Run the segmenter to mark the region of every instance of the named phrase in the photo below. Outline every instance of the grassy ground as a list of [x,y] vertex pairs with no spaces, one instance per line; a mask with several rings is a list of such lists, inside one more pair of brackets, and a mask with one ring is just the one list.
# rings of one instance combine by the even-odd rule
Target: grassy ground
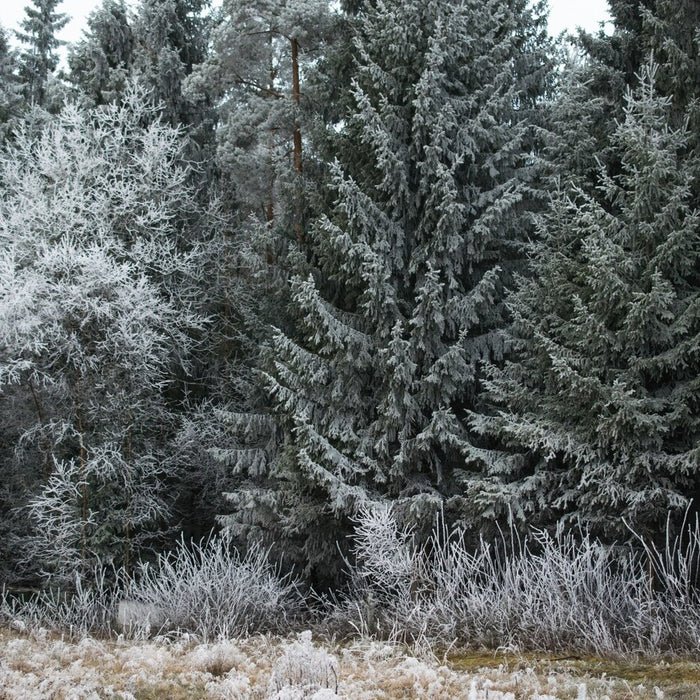
[[663,697],[681,700],[700,700],[700,662],[688,660],[613,660],[590,657],[571,656],[498,654],[470,651],[448,655],[446,661],[452,669],[464,672],[482,672],[486,668],[500,668],[513,674],[531,669],[539,676],[546,677],[550,675],[577,678],[589,684],[602,686],[606,683],[611,683],[609,697],[613,700],[620,698],[654,698]]
[[135,642],[86,639],[75,644],[49,634],[22,635],[14,632],[0,632],[0,699],[5,700],[116,698],[144,700],[192,700],[200,698],[223,698],[292,700],[300,698],[363,700],[373,698],[420,698],[480,700],[626,699],[665,698],[692,700],[700,699],[700,663],[687,661],[615,662],[592,658],[564,658],[455,650],[442,660],[426,657],[417,658],[405,649],[369,641],[340,645],[312,640],[309,633],[291,640],[266,636],[204,644],[185,638]]

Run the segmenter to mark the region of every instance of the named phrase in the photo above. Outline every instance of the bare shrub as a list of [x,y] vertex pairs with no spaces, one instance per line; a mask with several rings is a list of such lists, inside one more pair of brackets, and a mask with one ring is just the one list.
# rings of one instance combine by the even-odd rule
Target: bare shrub
[[0,621],[17,629],[29,631],[43,628],[67,633],[72,637],[120,633],[132,638],[146,638],[167,631],[191,633],[204,640],[224,636],[240,636],[263,631],[289,631],[306,608],[297,580],[280,574],[279,569],[270,563],[265,548],[254,546],[242,557],[224,537],[213,536],[206,541],[189,545],[181,540],[173,552],[159,556],[154,565],[142,563],[133,578],[127,578],[122,570],[108,578],[105,569],[97,568],[89,586],[77,575],[72,592],[56,589],[41,591],[26,601],[5,591],[0,598]]
[[227,537],[213,536],[202,543],[187,545],[181,541],[173,552],[159,556],[154,566],[143,564],[132,582],[125,587],[124,595],[127,600],[144,605],[156,610],[162,623],[161,630],[176,630],[190,632],[205,640],[222,636],[237,636],[266,631],[288,631],[304,611],[304,600],[297,581],[289,575],[285,576],[269,561],[267,549],[255,545],[243,556],[231,547]]
[[[700,562],[700,524],[697,520],[672,537],[670,523],[663,547],[636,536],[637,546],[605,546],[584,532],[552,536],[539,530],[520,540],[514,532],[502,535],[498,541],[471,546],[462,530],[449,531],[440,521],[426,543],[418,545],[410,532],[398,526],[390,506],[363,510],[356,526],[355,564],[350,566],[351,584],[343,597],[328,602],[318,631],[327,634],[340,631],[416,645],[435,652],[455,644],[526,651],[573,652],[610,656],[700,655],[700,594],[697,580]],[[24,633],[43,628],[79,637],[121,632],[133,638],[162,633],[191,634],[202,640],[264,632],[287,634],[313,618],[297,579],[281,575],[262,547],[253,547],[243,556],[224,538],[215,536],[197,545],[180,542],[174,551],[160,556],[153,565],[142,564],[133,579],[97,568],[89,585],[77,577],[70,593],[50,589],[23,599],[5,591],[0,597],[0,622]],[[318,693],[334,693],[330,679],[337,670],[331,657],[321,659],[308,637],[302,637],[285,652],[274,676],[281,684],[275,693],[316,684]],[[308,669],[323,668],[323,681]]]

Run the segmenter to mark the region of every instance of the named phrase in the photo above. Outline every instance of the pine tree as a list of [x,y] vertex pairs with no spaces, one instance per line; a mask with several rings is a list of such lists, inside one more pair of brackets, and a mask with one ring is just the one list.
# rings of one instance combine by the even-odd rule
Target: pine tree
[[283,448],[271,465],[272,489],[256,493],[243,489],[230,496],[236,512],[222,521],[238,533],[249,521],[261,526],[275,518],[288,557],[301,559],[311,571],[332,576],[337,540],[342,540],[357,505],[369,499],[391,498],[414,524],[427,524],[445,496],[460,494],[465,455],[471,448],[462,418],[474,395],[478,360],[502,356],[500,295],[505,271],[518,256],[519,241],[527,227],[523,214],[524,202],[531,197],[535,169],[526,167],[532,145],[532,110],[545,62],[538,43],[539,21],[520,2],[402,2],[388,0],[365,7],[357,40],[358,66],[353,92],[354,107],[344,127],[357,139],[354,160],[334,166],[332,186],[337,204],[331,216],[322,217],[310,235],[316,270],[292,280],[292,301],[299,325],[298,334],[277,330],[262,375],[285,437]]
[[[186,82],[187,93],[218,105],[217,151],[216,162],[224,203],[237,222],[216,254],[214,281],[208,291],[218,290],[220,302],[207,310],[217,318],[208,368],[209,398],[190,415],[181,436],[182,453],[196,468],[192,492],[198,514],[211,527],[208,515],[221,513],[225,508],[221,492],[235,490],[251,476],[261,476],[274,450],[274,427],[265,412],[268,403],[250,372],[259,360],[261,346],[270,339],[269,323],[285,326],[288,287],[283,263],[290,241],[299,240],[307,205],[308,165],[316,160],[306,149],[310,148],[309,86],[305,79],[324,42],[329,18],[327,0],[300,2],[231,0],[224,3],[215,18],[211,53]],[[243,449],[222,449],[231,439],[231,432],[246,439]]]
[[661,531],[668,511],[682,509],[697,487],[700,458],[700,214],[693,192],[695,176],[686,150],[692,136],[686,125],[675,127],[671,121],[672,99],[656,94],[657,66],[650,64],[641,71],[639,87],[627,94],[624,115],[610,142],[620,171],[612,177],[601,165],[599,198],[567,186],[554,196],[551,208],[540,220],[539,241],[531,247],[531,275],[509,302],[514,319],[512,335],[517,348],[517,358],[501,367],[490,366],[489,396],[498,409],[492,416],[472,415],[472,428],[511,448],[483,459],[484,471],[471,490],[476,512],[488,518],[502,516],[508,508],[519,521],[570,524],[582,521],[603,536],[629,536],[625,522],[647,534]]
[[71,81],[81,89],[93,105],[98,105],[113,102],[124,92],[133,62],[134,40],[130,19],[124,0],[103,0],[102,5],[91,13],[88,19],[84,38],[71,48],[68,59]]
[[[298,238],[301,230],[302,199],[303,141],[306,123],[305,106],[308,97],[302,83],[305,67],[316,58],[314,51],[323,43],[329,14],[327,0],[267,0],[263,2],[247,0],[224,0],[212,36],[212,50],[208,60],[189,81],[189,90],[219,105],[219,118],[217,160],[225,182],[233,189],[232,199],[244,219],[251,214],[270,225],[292,221]],[[292,197],[286,197],[285,190],[293,191]]]
[[32,0],[32,4],[25,7],[26,16],[19,25],[23,31],[15,33],[19,40],[28,46],[20,55],[22,77],[27,87],[27,99],[36,105],[44,106],[47,98],[47,83],[51,75],[58,65],[56,50],[62,43],[57,36],[58,32],[68,23],[69,19],[65,14],[55,11],[62,0]]

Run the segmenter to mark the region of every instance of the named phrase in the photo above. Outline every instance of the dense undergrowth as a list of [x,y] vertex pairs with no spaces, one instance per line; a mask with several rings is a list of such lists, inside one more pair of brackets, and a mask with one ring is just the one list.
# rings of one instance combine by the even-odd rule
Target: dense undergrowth
[[128,579],[122,571],[110,578],[105,570],[97,570],[89,585],[77,578],[71,593],[48,589],[23,600],[5,591],[0,602],[0,620],[18,630],[47,628],[77,638],[118,636],[140,639],[171,634],[187,634],[204,641],[261,633],[284,634],[311,628],[319,635],[338,638],[367,637],[407,644],[434,652],[460,647],[577,653],[608,657],[700,657],[700,590],[697,585],[700,523],[685,527],[679,537],[668,536],[662,549],[638,539],[637,546],[605,546],[584,532],[554,536],[538,531],[523,539],[510,532],[494,542],[468,546],[464,531],[450,531],[439,523],[429,540],[418,546],[410,531],[401,529],[389,507],[365,510],[358,519],[353,561],[347,563],[349,583],[343,591],[330,596],[320,596],[270,562],[266,550],[254,547],[242,556],[218,535],[196,546],[181,542],[171,554],[161,555],[153,565],[143,565]]

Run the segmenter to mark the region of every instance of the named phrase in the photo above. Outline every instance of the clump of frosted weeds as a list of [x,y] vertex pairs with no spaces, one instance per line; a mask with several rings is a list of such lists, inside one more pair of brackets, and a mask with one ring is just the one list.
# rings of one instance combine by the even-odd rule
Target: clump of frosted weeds
[[132,639],[146,639],[156,635],[189,633],[202,641],[261,632],[288,632],[306,612],[307,606],[299,582],[269,561],[268,550],[254,545],[244,555],[237,551],[225,536],[213,536],[202,543],[186,543],[182,539],[172,552],[159,555],[154,565],[141,564],[133,577],[127,577],[121,569],[108,576],[105,567],[97,567],[89,584],[76,575],[72,591],[56,589],[39,592],[29,600],[23,600],[4,591],[0,592],[0,622],[20,631],[30,631],[44,627],[79,639],[88,635],[108,636],[116,631]]
[[700,565],[700,524],[685,528],[676,538],[669,535],[663,548],[654,548],[638,538],[641,544],[635,548],[606,546],[585,532],[552,536],[541,530],[522,538],[514,531],[495,542],[471,545],[464,530],[450,531],[440,520],[425,545],[417,545],[410,530],[399,527],[390,506],[368,508],[360,514],[355,531],[355,563],[349,567],[353,582],[348,596],[336,605],[329,618],[366,636],[407,643],[424,653],[456,643],[463,645],[526,650],[571,651],[610,656],[676,654],[700,654],[700,591],[697,575]]
[[252,634],[259,632],[279,632],[288,630],[303,614],[305,603],[298,582],[289,575],[285,576],[269,561],[268,550],[254,545],[242,556],[224,536],[214,536],[205,542],[188,545],[181,541],[173,552],[159,556],[155,566],[142,565],[136,577],[125,590],[125,598],[155,612],[163,630],[189,631],[204,640]]
[[337,697],[339,668],[338,659],[326,650],[313,645],[311,631],[306,631],[299,634],[296,641],[285,646],[281,657],[274,666],[270,683],[270,700],[295,700],[303,698],[312,698],[316,700],[330,700]]
[[251,697],[252,693],[249,679],[243,675],[231,672],[229,676],[219,681],[211,681],[206,684],[205,689],[208,697],[213,699],[222,700],[246,700]]
[[80,639],[90,635],[104,635],[110,633],[117,595],[117,586],[109,580],[107,568],[96,565],[89,583],[76,574],[73,581],[71,590],[52,588],[40,591],[28,599],[22,599],[3,589],[0,593],[0,622],[19,632],[35,632],[46,629],[66,634],[72,639]]

